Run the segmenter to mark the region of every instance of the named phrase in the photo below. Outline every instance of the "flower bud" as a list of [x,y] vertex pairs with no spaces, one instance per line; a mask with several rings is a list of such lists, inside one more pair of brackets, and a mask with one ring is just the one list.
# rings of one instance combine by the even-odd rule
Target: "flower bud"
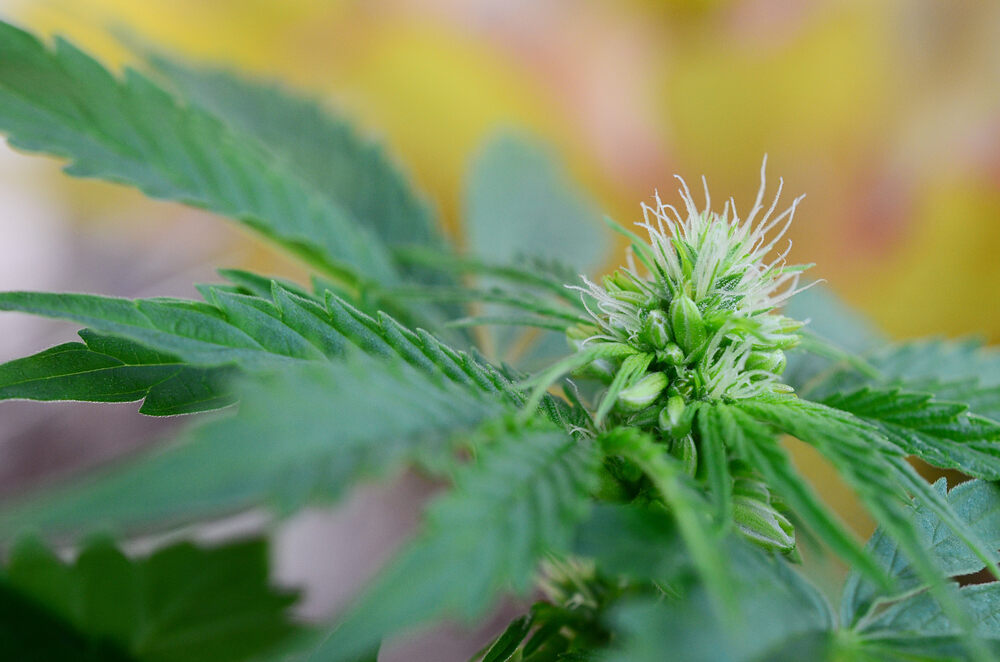
[[629,275],[620,271],[616,271],[611,274],[604,277],[604,284],[609,291],[615,290],[626,291],[643,294],[643,290],[635,280]]
[[734,478],[733,491],[734,497],[745,497],[761,501],[765,503],[770,503],[770,493],[765,483],[752,477],[744,476],[738,476]]
[[631,304],[637,306],[644,306],[649,304],[649,297],[645,294],[628,290],[618,290],[616,291],[610,291],[610,296],[620,302]]
[[679,396],[686,401],[690,400],[693,396],[694,392],[694,386],[688,374],[683,374],[671,384],[668,390],[668,397]]
[[675,340],[684,351],[689,354],[700,348],[706,340],[706,328],[697,304],[687,295],[679,295],[671,302],[669,310],[671,323]]
[[754,351],[750,353],[745,366],[747,370],[762,370],[777,375],[782,374],[786,366],[786,358],[784,352],[779,349],[768,351]]
[[660,410],[658,421],[660,429],[676,439],[686,435],[691,431],[693,413],[691,409],[687,408],[684,398],[679,395],[674,395],[668,398],[667,405]]
[[655,349],[661,349],[666,347],[670,341],[669,323],[666,314],[660,309],[651,310],[643,323],[641,335],[643,340]]
[[769,550],[785,552],[791,552],[795,547],[794,529],[789,521],[772,506],[752,498],[742,497],[733,497],[733,520],[736,527],[741,533],[753,542]]
[[613,379],[618,369],[615,363],[608,359],[596,359],[579,370],[576,374],[595,378],[603,382],[608,383]]
[[634,412],[639,411],[651,405],[668,385],[667,376],[661,372],[652,372],[644,376],[631,386],[622,390],[618,396],[617,403],[621,409]]
[[683,350],[675,343],[669,342],[661,349],[656,350],[655,354],[657,360],[670,365],[681,365],[685,358]]
[[694,477],[696,473],[698,464],[698,457],[697,449],[692,435],[689,434],[675,439],[671,445],[670,454],[681,462],[685,472],[690,476]]
[[644,409],[633,415],[628,421],[628,425],[640,428],[649,428],[655,425],[658,421],[659,411],[655,405]]

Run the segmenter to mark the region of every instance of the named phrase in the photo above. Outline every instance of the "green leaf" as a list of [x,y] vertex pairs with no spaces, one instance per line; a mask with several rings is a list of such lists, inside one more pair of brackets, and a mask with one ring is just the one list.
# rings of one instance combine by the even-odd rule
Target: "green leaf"
[[879,581],[884,579],[882,572],[839,518],[826,507],[793,467],[787,454],[778,444],[773,432],[737,407],[720,403],[701,406],[698,411],[698,422],[703,444],[725,445],[738,457],[758,471],[806,525],[810,527],[828,546],[860,572]]
[[643,505],[634,503],[626,505],[599,504],[592,508],[589,516],[578,528],[573,550],[574,554],[595,560],[602,573],[612,576],[625,576],[633,579],[666,582],[672,581],[691,561],[686,555],[683,542],[678,531],[676,522],[667,509],[658,505]]
[[184,106],[145,77],[128,68],[121,81],[65,40],[57,39],[51,51],[31,35],[5,23],[0,23],[0,127],[13,147],[70,159],[67,174],[103,179],[136,187],[151,197],[182,202],[230,217],[330,273],[391,283],[397,276],[385,249],[366,228],[358,226],[348,209],[331,203],[331,198],[287,163],[262,147],[253,133],[236,130],[202,109]]
[[514,620],[489,647],[482,657],[481,662],[508,662],[527,636],[533,626],[534,622],[532,614],[527,614]]
[[[927,551],[921,538],[919,529],[913,521],[909,499],[904,490],[917,487],[912,471],[899,452],[874,428],[847,413],[806,401],[789,398],[770,402],[744,400],[737,405],[756,418],[773,424],[799,439],[816,447],[835,467],[848,484],[852,487],[878,522],[896,541],[934,597],[953,621],[966,630],[971,630],[971,623],[961,606],[947,590],[942,572],[934,556]],[[945,502],[944,508],[919,492],[916,497],[932,508],[978,557],[995,568],[994,553],[967,524],[961,521]],[[975,660],[988,660],[986,651],[976,641],[971,641],[969,650]]]
[[[525,134],[504,131],[490,139],[472,164],[465,186],[465,210],[466,248],[473,257],[511,265],[530,260],[553,261],[570,266],[569,278],[561,278],[561,285],[578,281],[580,273],[592,273],[602,266],[607,256],[608,237],[600,221],[600,215],[592,200],[572,180],[565,168],[545,145]],[[523,336],[524,330],[491,327],[488,331],[491,345],[496,347],[498,356],[506,357],[525,344],[526,339],[534,339],[533,348],[540,349],[535,331],[532,336]],[[505,313],[499,306],[485,306],[483,312],[488,315]],[[497,281],[483,274],[482,286],[495,286]],[[554,317],[553,325],[563,322],[562,329],[570,325],[562,318]],[[527,292],[521,291],[521,298],[530,301]],[[524,358],[538,361],[537,353]],[[543,338],[557,335],[549,332]]]
[[144,361],[164,352],[186,363],[202,367],[237,365],[241,370],[260,371],[306,361],[338,360],[351,345],[369,354],[386,357],[397,356],[430,373],[443,373],[453,380],[479,390],[508,392],[512,398],[517,395],[509,380],[491,366],[449,348],[425,332],[412,332],[381,312],[376,320],[329,292],[324,304],[301,297],[273,282],[269,299],[209,289],[213,303],[165,299],[129,300],[92,295],[13,292],[0,293],[0,310],[13,310],[80,322],[103,334],[130,341],[127,345],[153,351]]
[[[18,660],[130,660],[134,662],[238,662],[265,653],[297,632],[287,610],[296,600],[295,594],[269,587],[267,544],[262,539],[233,543],[214,548],[201,548],[188,543],[173,545],[142,559],[129,559],[108,542],[95,542],[85,547],[73,563],[65,563],[35,540],[29,539],[16,544],[0,580],[0,602],[5,612],[1,628],[4,656]],[[52,657],[60,647],[65,657]]]
[[425,528],[418,538],[370,585],[313,658],[331,662],[351,660],[377,642],[381,637],[446,617],[472,622],[487,611],[500,592],[511,590],[522,594],[530,585],[537,561],[544,555],[568,550],[574,527],[586,513],[589,492],[596,486],[596,450],[557,431],[544,429],[524,431],[514,429],[486,439],[478,460],[457,472],[453,489],[430,505]]
[[972,476],[993,480],[1000,478],[1000,424],[979,416],[969,414],[967,406],[960,403],[939,401],[929,394],[904,391],[898,388],[882,388],[864,387],[854,392],[833,394],[824,400],[824,404],[849,412],[877,426],[894,443],[907,454],[914,455],[935,466],[956,469]]
[[162,55],[153,55],[149,59],[155,70],[176,86],[183,97],[223,120],[241,134],[252,135],[331,204],[348,212],[355,223],[368,225],[383,243],[391,247],[418,245],[438,246],[442,243],[437,224],[426,203],[417,197],[406,178],[376,142],[360,136],[347,122],[330,114],[319,100],[305,97],[276,83],[252,80],[225,70],[190,66]]
[[994,348],[987,348],[977,341],[920,340],[887,347],[868,356],[867,360],[882,376],[874,380],[850,370],[837,371],[816,383],[807,393],[814,399],[823,399],[837,393],[848,393],[867,385],[877,388],[899,387],[904,390],[933,394],[938,401],[966,403],[974,414],[1000,421],[1000,351]]
[[730,606],[733,569],[725,560],[718,544],[720,537],[711,520],[711,509],[685,473],[681,463],[668,454],[666,446],[656,443],[649,435],[632,428],[618,428],[607,432],[598,439],[606,454],[620,456],[634,463],[648,477],[676,520],[680,534],[706,586],[723,611]]
[[713,612],[706,588],[700,583],[681,588],[682,599],[662,598],[656,600],[637,598],[626,600],[612,612],[612,621],[618,633],[617,644],[605,658],[609,662],[661,662],[667,651],[682,651],[685,662],[727,662],[791,660],[824,660],[830,646],[833,617],[825,598],[784,561],[730,539],[731,543],[725,546],[726,557],[739,570],[732,591],[735,597],[735,618],[723,619]]
[[[881,590],[853,571],[848,577],[842,598],[841,617],[845,624],[853,624],[863,617],[877,602],[912,593],[925,585],[922,578],[885,529],[879,528],[868,543],[869,551],[889,573],[894,580],[895,590],[891,592]],[[945,480],[941,479],[933,486],[939,495],[947,495],[947,500],[957,517],[967,524],[985,546],[993,550],[1000,549],[1000,486],[986,481],[967,481],[946,492]],[[920,534],[923,546],[934,556],[943,573],[949,577],[975,573],[986,565],[954,532],[944,525],[940,517],[926,505],[918,502],[914,504],[912,519]]]
[[184,441],[166,446],[89,482],[46,492],[0,511],[0,533],[6,537],[27,525],[44,530],[79,531],[109,524],[118,527],[154,526],[158,528],[181,521],[233,512],[264,504],[286,513],[317,499],[333,499],[360,477],[389,473],[403,463],[417,459],[440,463],[449,458],[462,432],[503,411],[498,395],[489,396],[423,374],[407,366],[358,357],[342,364],[305,364],[258,377],[239,388],[243,398],[239,414],[195,429]]
[[589,273],[601,267],[607,256],[608,238],[600,221],[600,215],[593,203],[571,179],[547,148],[526,135],[504,132],[489,141],[473,164],[466,188],[466,224],[468,250],[475,256],[486,257],[495,262],[509,263],[526,256],[556,260],[571,265],[580,273]]
[[232,372],[226,369],[203,369],[186,366],[168,357],[136,357],[122,357],[95,351],[92,344],[66,343],[25,358],[0,365],[0,399],[59,400],[74,400],[94,402],[127,402],[144,399],[140,412],[150,415],[173,415],[214,409],[231,404],[235,400],[226,383]]
[[[884,634],[930,637],[965,634],[955,627],[943,612],[935,600],[928,593],[920,593],[911,598],[895,603],[865,623],[863,631],[869,636]],[[958,590],[958,596],[974,619],[975,628],[972,634],[997,640],[1000,646],[1000,581],[984,584],[967,586]]]

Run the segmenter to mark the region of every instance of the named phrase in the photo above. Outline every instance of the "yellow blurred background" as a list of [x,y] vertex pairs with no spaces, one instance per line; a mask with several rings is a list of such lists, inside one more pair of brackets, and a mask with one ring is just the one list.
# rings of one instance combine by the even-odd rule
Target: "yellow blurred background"
[[[121,67],[132,59],[109,32],[120,27],[164,50],[279,78],[320,96],[391,146],[460,240],[464,172],[485,141],[500,127],[521,127],[549,141],[603,210],[625,224],[640,219],[639,204],[657,188],[672,192],[674,172],[694,180],[704,173],[719,200],[730,194],[746,209],[755,194],[761,156],[768,152],[771,176],[784,175],[787,192],[808,194],[793,228],[793,260],[818,263],[813,273],[893,336],[977,334],[1000,341],[1000,38],[1000,3],[989,0],[579,0],[0,0],[2,15],[37,33],[64,35],[109,64]],[[16,184],[72,213],[74,227],[136,240],[135,254],[188,212],[106,185],[66,180],[53,167],[32,165]],[[209,244],[261,269],[292,268],[238,233],[225,229]],[[871,526],[836,486],[822,486],[859,530]],[[821,483],[831,473],[816,468],[816,458],[799,456]]]

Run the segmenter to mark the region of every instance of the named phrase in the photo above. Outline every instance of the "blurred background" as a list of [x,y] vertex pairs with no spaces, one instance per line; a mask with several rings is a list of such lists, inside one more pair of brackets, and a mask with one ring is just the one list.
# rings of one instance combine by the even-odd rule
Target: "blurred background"
[[[0,0],[0,16],[40,34],[62,34],[115,68],[136,60],[110,34],[120,28],[161,50],[284,80],[319,97],[389,146],[431,201],[457,242],[465,243],[470,168],[498,130],[514,128],[543,140],[596,207],[625,224],[640,220],[639,204],[656,190],[672,194],[674,172],[694,181],[703,173],[720,201],[731,193],[743,210],[754,200],[761,157],[767,152],[771,177],[783,176],[790,195],[808,193],[792,229],[792,260],[817,263],[813,273],[892,336],[979,334],[992,342],[1000,339],[1000,44],[1000,3],[983,0],[523,0]],[[224,222],[206,222],[203,212],[146,200],[128,189],[63,177],[56,162],[18,155],[0,144],[0,288],[90,291],[127,296],[196,295],[191,283],[213,279],[212,266],[241,266],[298,278],[299,268]],[[166,432],[173,423],[139,418],[133,405],[93,407],[0,402],[0,492],[7,493],[93,465]],[[311,615],[336,607],[383,556],[341,541],[316,549],[317,530],[361,525],[372,547],[382,550],[414,523],[413,496],[431,488],[409,478],[329,517],[310,515],[281,534],[279,568],[289,582],[309,581]],[[0,360],[8,360],[70,338],[75,328],[7,314],[0,318]],[[871,525],[815,458],[800,454],[799,461],[861,534]],[[485,635],[450,632],[457,651]],[[611,237],[602,269],[614,267],[622,255]]]

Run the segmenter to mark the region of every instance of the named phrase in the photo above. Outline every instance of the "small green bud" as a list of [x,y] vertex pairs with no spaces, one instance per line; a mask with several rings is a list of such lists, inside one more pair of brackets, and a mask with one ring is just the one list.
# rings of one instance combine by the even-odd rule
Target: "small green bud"
[[733,521],[739,531],[752,541],[766,549],[784,552],[791,552],[795,547],[794,530],[790,522],[786,518],[770,505],[748,497],[733,497]]
[[602,501],[617,502],[624,502],[628,500],[628,492],[622,482],[606,468],[599,472],[599,479],[596,492],[596,497]]
[[681,376],[672,383],[668,390],[668,397],[680,396],[686,401],[690,400],[694,393],[694,387],[689,372]]
[[668,378],[663,372],[653,372],[647,374],[630,387],[624,389],[619,393],[617,401],[621,408],[627,411],[639,411],[651,405],[668,385]]
[[733,490],[733,495],[738,496],[745,497],[761,501],[765,503],[770,503],[771,495],[765,483],[757,479],[745,476],[739,476],[734,479]]
[[783,350],[791,349],[798,346],[801,342],[801,337],[797,334],[789,334],[787,335],[780,335],[772,339],[772,344],[777,348]]
[[668,398],[667,405],[660,410],[658,422],[660,429],[676,439],[685,436],[691,431],[692,419],[691,411],[687,408],[684,398],[679,395],[674,395]]
[[746,363],[746,370],[762,370],[777,375],[782,374],[786,366],[786,358],[784,352],[779,349],[768,351],[755,351],[751,352]]
[[779,394],[779,395],[792,394],[795,392],[793,387],[787,384],[782,383],[778,382],[775,382],[768,385],[768,387],[772,393]]
[[671,341],[669,327],[669,323],[666,315],[661,309],[653,309],[647,316],[643,324],[641,338],[655,349],[665,348]]
[[659,411],[655,405],[642,410],[634,415],[629,419],[628,424],[634,427],[643,428],[648,428],[656,424],[658,420]]
[[604,284],[609,291],[616,290],[629,291],[642,294],[643,290],[634,278],[621,271],[616,271],[611,274],[604,277]]
[[649,304],[649,297],[645,294],[628,290],[618,290],[616,291],[610,291],[610,296],[621,302],[639,306],[644,306]]
[[657,360],[670,365],[681,365],[685,358],[683,350],[675,343],[669,341],[662,349],[658,349],[655,354]]
[[690,476],[694,477],[697,471],[698,463],[698,456],[697,449],[692,435],[688,434],[673,441],[670,448],[670,454],[681,462],[685,472]]
[[706,339],[706,328],[697,304],[687,295],[681,295],[673,299],[670,305],[670,318],[675,340],[686,353],[692,353],[701,347]]
[[610,382],[613,378],[617,371],[615,363],[608,359],[597,359],[586,365],[578,371],[579,374],[595,378],[604,382]]
[[788,334],[796,332],[804,326],[804,322],[791,318],[782,316],[779,323],[778,332]]

